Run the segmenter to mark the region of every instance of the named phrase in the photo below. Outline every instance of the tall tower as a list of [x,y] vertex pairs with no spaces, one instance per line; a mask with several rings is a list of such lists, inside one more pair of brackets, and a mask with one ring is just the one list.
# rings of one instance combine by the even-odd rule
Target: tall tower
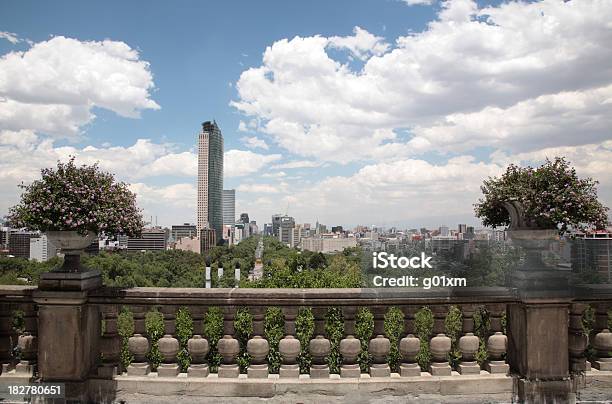
[[215,229],[215,238],[217,242],[221,239],[223,226],[223,162],[224,152],[223,137],[220,130],[215,121],[207,121],[202,124],[202,130],[198,136],[198,189],[197,212],[197,224],[196,224],[198,235],[201,235],[201,229]]

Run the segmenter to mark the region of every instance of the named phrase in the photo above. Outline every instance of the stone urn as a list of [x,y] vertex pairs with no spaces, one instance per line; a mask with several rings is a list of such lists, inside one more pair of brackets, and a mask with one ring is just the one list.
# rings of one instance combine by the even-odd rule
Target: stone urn
[[134,362],[141,363],[146,362],[146,355],[149,350],[149,340],[140,334],[135,334],[128,339],[128,351],[132,354],[134,358]]
[[76,231],[47,231],[46,234],[48,242],[58,249],[64,256],[64,261],[62,266],[54,270],[53,272],[70,272],[75,273],[88,271],[81,266],[80,259],[82,252],[86,248],[97,238],[97,234],[91,232],[87,232],[84,234],[80,234]]
[[180,349],[179,343],[177,339],[166,333],[162,338],[158,340],[158,347],[163,359],[163,363],[168,364],[176,362],[177,355]]
[[604,329],[596,334],[593,340],[593,346],[597,352],[597,356],[601,358],[608,358],[612,349],[612,334],[608,329]]
[[507,348],[507,336],[500,332],[496,332],[488,338],[487,343],[487,352],[491,360],[498,361],[502,360],[502,355],[506,352]]
[[236,358],[240,351],[239,341],[230,335],[225,335],[218,341],[217,348],[219,353],[222,357],[222,363],[226,365],[230,365],[234,363]]
[[476,353],[478,352],[480,342],[479,337],[470,332],[471,333],[467,333],[459,339],[459,349],[461,352],[461,360],[464,362],[471,362],[475,360]]
[[372,356],[372,360],[374,364],[381,364],[385,363],[388,355],[390,351],[390,340],[383,335],[377,335],[374,339],[370,340],[368,347],[368,351]]
[[37,351],[37,338],[29,332],[25,332],[19,336],[17,345],[21,353],[21,360],[30,361],[36,359]]
[[326,365],[326,357],[330,354],[331,350],[331,345],[330,341],[321,335],[317,335],[315,338],[310,340],[309,347],[309,351],[312,357],[313,364],[318,365]]
[[410,363],[416,362],[416,357],[420,349],[420,340],[412,334],[410,334],[405,337],[401,339],[399,345],[399,349],[403,362]]
[[361,351],[361,342],[352,335],[348,335],[346,338],[342,339],[339,345],[339,351],[342,356],[342,360],[343,364],[348,365],[352,365],[356,363],[358,356]]
[[260,336],[255,336],[247,341],[247,351],[251,358],[251,363],[256,365],[265,363],[267,356],[269,352],[269,345],[268,341]]
[[447,362],[447,356],[451,349],[451,339],[441,332],[431,339],[430,344],[430,348],[432,356],[434,362]]
[[206,361],[206,357],[209,351],[209,344],[207,340],[200,335],[195,335],[187,341],[187,349],[191,358],[191,363],[196,364],[201,364]]
[[301,351],[301,346],[300,341],[291,335],[288,335],[279,341],[279,351],[283,361],[283,364],[292,365],[297,363],[297,358]]

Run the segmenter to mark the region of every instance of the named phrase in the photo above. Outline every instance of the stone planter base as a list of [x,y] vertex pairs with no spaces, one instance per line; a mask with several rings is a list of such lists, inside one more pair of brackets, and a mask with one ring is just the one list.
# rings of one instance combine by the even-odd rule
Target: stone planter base
[[269,373],[267,364],[256,364],[249,366],[247,369],[247,377],[250,378],[267,378]]
[[370,368],[370,376],[373,377],[389,377],[390,375],[390,368],[388,364],[372,364]]
[[459,364],[458,368],[458,372],[463,375],[470,374],[480,374],[480,367],[477,362],[463,362]]
[[415,363],[411,364],[405,363],[401,364],[400,365],[400,376],[403,377],[409,377],[420,376],[421,374],[421,370],[419,365]]
[[175,364],[162,364],[157,368],[158,377],[174,377],[178,376],[179,372],[179,366]]
[[430,369],[429,369],[432,376],[450,376],[451,374],[451,369],[450,365],[446,362],[441,362],[443,363],[433,363],[430,365]]
[[209,374],[209,366],[206,364],[194,364],[189,366],[188,371],[187,373],[188,377],[207,377]]
[[110,364],[104,364],[99,366],[98,365],[97,373],[99,377],[107,379],[111,379],[115,376],[118,375],[118,370],[116,365]]
[[15,372],[19,374],[21,374],[33,376],[36,362],[34,361],[29,361],[21,360],[15,367]]
[[52,290],[75,291],[83,291],[96,289],[102,287],[102,279],[100,271],[96,270],[89,270],[85,272],[48,272],[41,274],[38,286],[39,290]]
[[600,358],[592,362],[593,367],[601,371],[611,371],[612,369],[612,358]]
[[279,377],[282,378],[298,378],[300,374],[299,365],[295,364],[291,365],[287,365],[283,364],[280,368],[279,373]]
[[492,374],[508,374],[509,372],[509,365],[507,364],[503,361],[489,361],[485,363],[485,370],[489,371]]
[[127,374],[130,376],[144,376],[149,374],[151,369],[148,363],[133,363],[128,366],[127,370]]
[[340,371],[340,376],[343,378],[359,378],[361,374],[361,372],[360,368],[358,364],[355,364],[351,365],[342,365]]
[[330,371],[328,365],[311,365],[310,373],[310,377],[314,379],[327,378],[329,378],[330,374]]
[[218,373],[218,377],[221,378],[235,378],[239,377],[240,371],[239,366],[236,364],[228,365],[222,364],[219,366]]

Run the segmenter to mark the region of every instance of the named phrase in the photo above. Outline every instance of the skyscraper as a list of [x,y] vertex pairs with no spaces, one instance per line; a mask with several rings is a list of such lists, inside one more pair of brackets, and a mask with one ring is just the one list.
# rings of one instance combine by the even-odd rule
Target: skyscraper
[[219,242],[223,233],[223,160],[224,154],[223,137],[220,130],[215,121],[207,121],[202,124],[202,130],[198,137],[198,190],[197,213],[197,228],[198,234],[201,234],[201,230],[206,228],[215,230],[216,242]]
[[223,225],[231,226],[235,224],[236,219],[235,208],[235,188],[230,190],[223,190]]

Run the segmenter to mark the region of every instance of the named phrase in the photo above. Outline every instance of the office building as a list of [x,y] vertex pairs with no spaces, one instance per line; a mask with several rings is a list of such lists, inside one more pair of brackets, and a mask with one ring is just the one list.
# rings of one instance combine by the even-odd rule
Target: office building
[[197,220],[196,227],[199,234],[204,229],[215,229],[216,242],[221,241],[223,221],[223,164],[224,152],[223,137],[219,128],[215,122],[206,121],[202,125],[202,130],[198,136],[198,171]]
[[200,250],[201,246],[200,239],[195,236],[181,237],[174,245],[174,249],[179,250],[186,251],[190,251],[195,253],[200,254]]
[[177,242],[182,238],[196,237],[197,239],[197,234],[196,225],[187,223],[180,225],[171,225],[171,239],[176,242]]
[[45,234],[41,234],[37,237],[30,238],[29,257],[30,260],[34,260],[40,262],[44,262],[53,257],[57,255],[58,250],[53,244],[49,242],[47,237]]
[[279,233],[278,238],[280,242],[288,246],[293,247],[293,232],[295,225],[295,221],[293,217],[287,216],[283,216],[280,218]]
[[40,236],[38,233],[26,231],[15,230],[11,230],[9,233],[9,255],[16,257],[28,259],[30,258],[30,239],[35,238]]
[[223,190],[222,204],[223,220],[223,225],[232,225],[236,222],[235,203],[235,188],[230,190]]
[[152,251],[165,250],[167,247],[167,235],[165,229],[155,228],[150,228],[146,229],[143,229],[140,237],[127,237],[127,250],[131,252],[144,251]]
[[582,273],[596,273],[602,282],[612,283],[612,232],[600,232],[598,233],[577,235],[572,242],[571,254],[572,270]]
[[281,219],[284,216],[280,214],[276,214],[272,216],[272,235],[277,238],[279,237],[279,231],[280,227]]
[[200,253],[203,254],[207,252],[211,249],[217,245],[217,237],[214,229],[210,228],[205,228],[200,231]]
[[357,241],[355,237],[342,238],[340,237],[334,238],[308,237],[301,240],[301,249],[316,252],[327,253],[342,252],[346,248],[357,247]]

